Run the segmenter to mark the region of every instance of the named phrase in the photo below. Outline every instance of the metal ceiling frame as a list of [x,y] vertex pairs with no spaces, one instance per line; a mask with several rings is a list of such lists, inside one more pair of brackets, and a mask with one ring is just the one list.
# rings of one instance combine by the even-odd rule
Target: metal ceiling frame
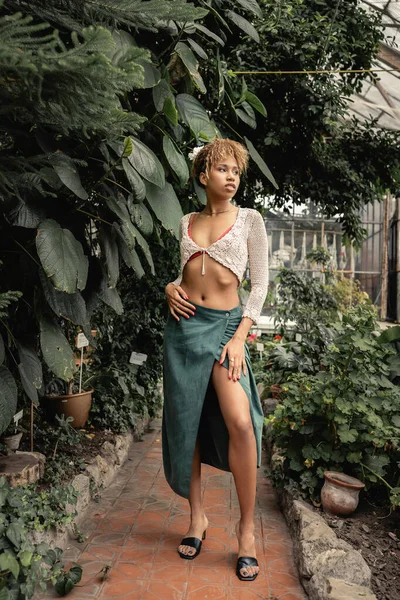
[[[361,92],[352,96],[353,101],[349,100],[349,113],[365,119],[371,116],[378,119],[378,124],[383,128],[400,130],[400,52],[394,47],[397,30],[400,29],[400,0],[360,0],[360,4],[368,10],[378,11],[382,16],[384,29],[390,28],[396,30],[389,35],[393,38],[393,45],[382,43],[376,60],[373,64],[373,68],[387,67],[391,69],[398,69],[399,73],[393,72],[386,75],[394,84],[392,90],[387,81],[383,83],[381,78],[377,78],[375,82],[365,81]],[[395,15],[390,9],[396,5],[399,10],[399,14]],[[376,91],[379,91],[379,99],[376,99]],[[400,46],[400,33],[398,42]],[[354,101],[357,106],[352,106]],[[385,21],[390,19],[390,23]],[[374,98],[370,97],[373,93]]]

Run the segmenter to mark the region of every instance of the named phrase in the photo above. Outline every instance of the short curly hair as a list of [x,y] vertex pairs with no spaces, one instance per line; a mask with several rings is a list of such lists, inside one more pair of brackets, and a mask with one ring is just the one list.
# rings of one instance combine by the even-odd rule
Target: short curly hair
[[230,139],[217,138],[205,145],[197,154],[193,162],[191,173],[199,185],[204,186],[200,182],[199,177],[202,172],[208,176],[211,167],[219,162],[228,156],[233,157],[237,162],[240,174],[246,172],[249,160],[249,154],[247,149],[240,143]]

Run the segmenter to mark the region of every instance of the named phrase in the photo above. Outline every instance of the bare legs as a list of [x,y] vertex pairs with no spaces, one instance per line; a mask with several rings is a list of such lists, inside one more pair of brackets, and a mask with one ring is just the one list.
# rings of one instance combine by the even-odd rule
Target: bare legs
[[[208,521],[204,513],[201,498],[201,469],[199,445],[197,441],[192,466],[191,482],[190,489],[189,501],[191,513],[191,520],[188,532],[184,537],[195,537],[201,540],[202,536],[208,525]],[[194,547],[184,545],[180,545],[178,548],[179,552],[186,555],[191,556],[196,552]]]
[[[241,517],[236,526],[236,534],[238,538],[239,546],[238,557],[247,556],[256,557],[254,534],[254,512],[256,489],[257,454],[255,437],[249,409],[249,401],[240,383],[228,379],[226,368],[215,362],[213,370],[213,384],[217,394],[222,414],[229,432],[229,464],[234,477],[240,507]],[[197,443],[192,466],[190,494],[191,521],[189,529],[185,537],[196,537],[200,539],[208,524],[201,501],[201,469],[199,448]],[[259,567],[248,567],[240,570],[243,577],[251,577],[259,571]],[[180,545],[178,551],[192,556],[195,552],[195,548]]]
[[[238,538],[239,546],[238,557],[245,556],[256,557],[254,533],[254,512],[256,491],[257,454],[255,437],[249,407],[249,401],[240,383],[228,379],[226,368],[216,363],[213,369],[213,384],[217,394],[222,414],[229,433],[229,464],[234,478],[240,506],[241,517],[236,526],[236,534]],[[251,577],[259,571],[259,567],[248,567],[240,570],[243,577]]]

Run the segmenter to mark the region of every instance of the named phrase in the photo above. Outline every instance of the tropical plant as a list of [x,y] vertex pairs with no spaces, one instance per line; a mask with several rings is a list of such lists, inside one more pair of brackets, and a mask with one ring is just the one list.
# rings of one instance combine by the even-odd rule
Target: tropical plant
[[[91,421],[93,425],[115,431],[125,431],[135,425],[138,418],[156,416],[160,408],[161,400],[159,390],[159,384],[163,361],[163,332],[168,309],[165,299],[164,287],[172,279],[171,274],[179,270],[179,259],[176,240],[165,232],[161,236],[158,251],[154,258],[158,279],[145,275],[139,282],[134,273],[123,267],[119,290],[124,302],[124,317],[120,318],[110,309],[96,311],[92,318],[98,329],[98,342],[91,364],[91,370],[100,375],[96,383],[91,414]],[[128,363],[132,351],[147,355],[147,360],[140,366]]]
[[[46,3],[9,0],[0,4],[0,36],[2,122],[0,160],[0,187],[2,210],[0,253],[4,260],[4,279],[8,289],[20,289],[23,296],[9,314],[6,366],[15,374],[14,356],[18,364],[23,388],[31,402],[38,403],[38,390],[42,390],[42,370],[38,355],[38,338],[41,356],[56,377],[70,382],[75,372],[70,329],[79,325],[90,339],[90,317],[96,307],[108,305],[120,316],[124,310],[117,286],[122,263],[134,271],[138,282],[146,272],[154,275],[154,252],[146,239],[153,233],[156,246],[163,227],[177,237],[182,210],[176,189],[184,205],[200,203],[190,183],[187,149],[231,130],[230,117],[217,107],[235,97],[234,117],[258,111],[259,119],[265,119],[265,108],[249,89],[233,85],[223,58],[228,32],[243,30],[257,42],[257,32],[243,14],[261,15],[257,2],[227,3],[217,9],[203,2],[170,1],[113,1],[106,4],[55,0]],[[248,150],[265,176],[274,178],[250,141]],[[12,415],[14,405],[9,399],[4,426]],[[2,366],[2,385],[5,390],[8,375]],[[216,79],[219,83],[218,95],[214,94]]]
[[[17,404],[17,388],[13,377],[11,373],[4,364],[5,356],[5,348],[3,338],[0,333],[0,435],[6,430],[15,412]],[[0,293],[0,323],[5,329],[7,333],[9,331],[6,322],[8,315],[7,309],[10,304],[18,300],[21,296],[21,292],[11,291]]]

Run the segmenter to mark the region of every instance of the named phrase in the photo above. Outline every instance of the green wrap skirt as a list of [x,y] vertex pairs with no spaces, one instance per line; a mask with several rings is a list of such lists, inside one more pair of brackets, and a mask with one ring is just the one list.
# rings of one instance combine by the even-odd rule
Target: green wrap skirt
[[[240,306],[230,310],[212,309],[196,305],[196,314],[188,319],[181,317],[179,322],[169,315],[165,329],[164,344],[164,371],[163,376],[164,398],[162,430],[163,463],[166,478],[173,491],[185,498],[189,498],[192,464],[196,441],[199,437],[201,462],[229,472],[228,449],[229,436],[211,380],[212,371],[215,361],[219,361],[223,347],[232,338],[242,319],[242,312]],[[245,356],[247,368],[247,376],[242,375],[239,381],[249,400],[250,411],[257,445],[257,466],[260,467],[263,414],[260,400],[250,363],[249,350],[245,345]],[[222,365],[228,369],[228,356]]]

